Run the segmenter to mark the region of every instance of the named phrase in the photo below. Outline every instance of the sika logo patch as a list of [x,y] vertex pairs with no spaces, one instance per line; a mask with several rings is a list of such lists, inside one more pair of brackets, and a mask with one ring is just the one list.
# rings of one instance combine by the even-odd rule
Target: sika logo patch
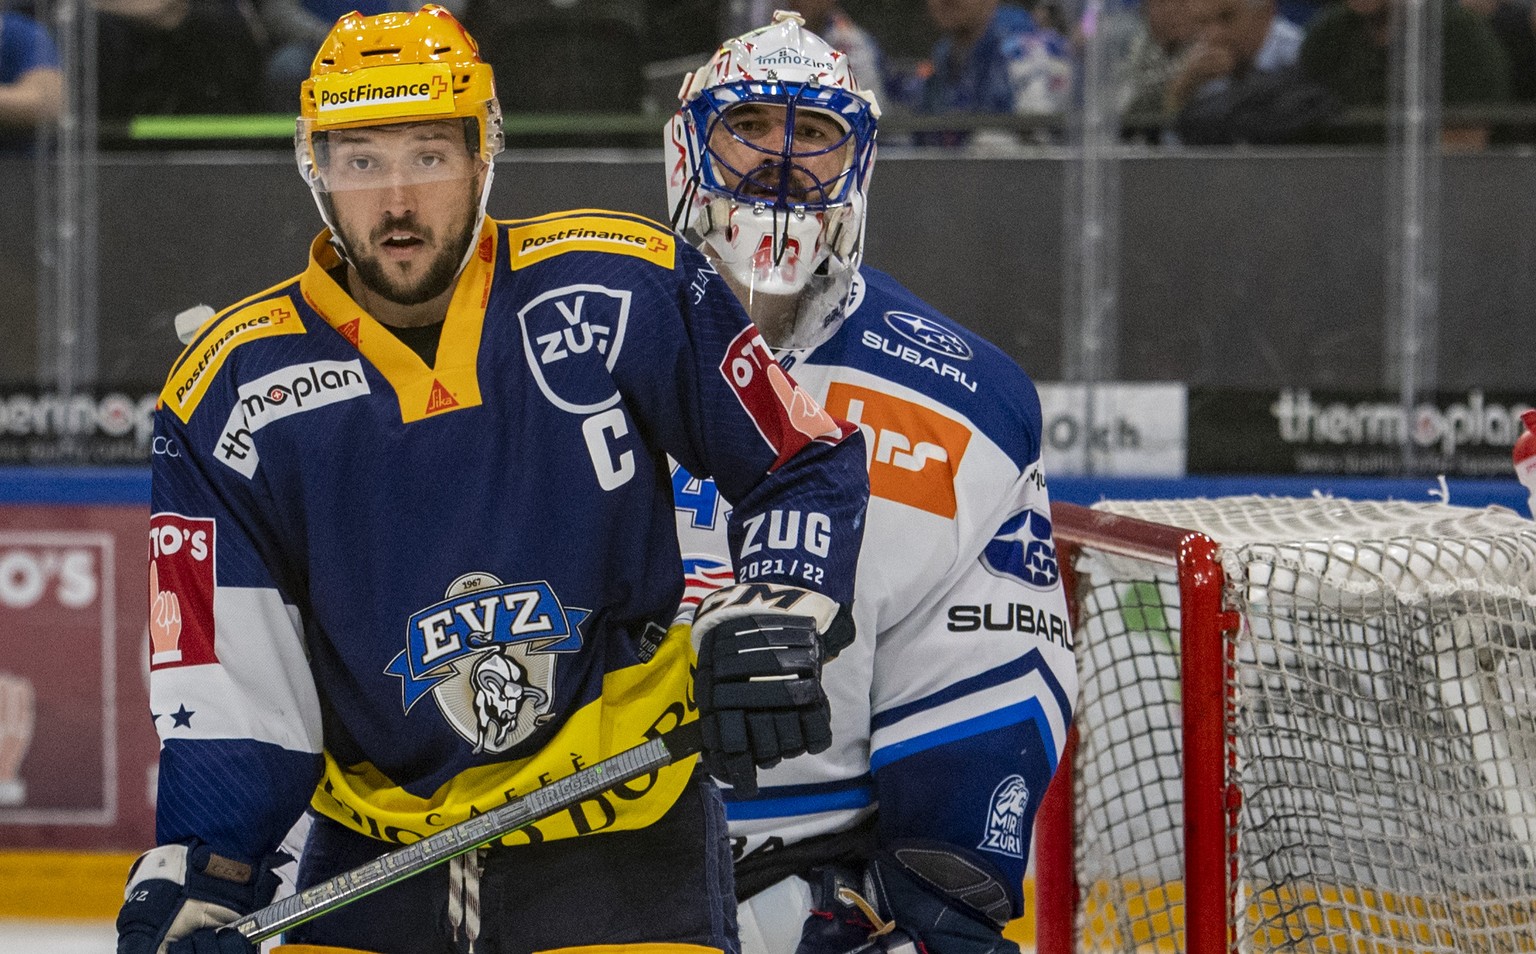
[[872,390],[844,383],[833,383],[828,391],[827,405],[830,412],[858,426],[865,435],[872,496],[881,497],[952,519],[956,512],[954,481],[972,434],[966,426],[924,406]]

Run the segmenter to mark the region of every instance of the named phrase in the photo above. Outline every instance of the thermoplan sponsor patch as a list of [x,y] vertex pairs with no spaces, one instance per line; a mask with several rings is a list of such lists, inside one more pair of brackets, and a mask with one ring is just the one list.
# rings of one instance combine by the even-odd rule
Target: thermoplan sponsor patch
[[593,284],[576,284],[551,290],[530,301],[518,313],[526,358],[543,395],[558,408],[576,414],[588,414],[614,405],[620,398],[611,374],[622,348],[631,302],[631,292]]
[[254,433],[273,421],[306,411],[369,394],[370,390],[359,359],[348,361],[323,361],[285,367],[241,386],[238,391],[239,398],[214,448],[215,457],[247,478],[253,477],[260,460],[253,439]]
[[149,566],[149,627],[152,669],[216,663],[214,614],[216,522],[211,518],[192,517],[161,511],[151,516]]
[[510,266],[514,271],[568,251],[597,251],[635,256],[668,269],[674,268],[676,251],[674,233],[641,222],[614,217],[598,216],[571,216],[513,227],[509,231]]
[[161,394],[161,401],[184,422],[188,422],[212,380],[235,346],[252,340],[276,335],[305,333],[305,328],[297,316],[292,298],[286,296],[276,300],[268,299],[232,312],[221,319],[184,352],[171,373]]
[[971,438],[970,428],[927,407],[869,389],[838,382],[829,386],[827,408],[864,431],[869,461],[871,495],[905,504],[952,520],[957,508],[953,482]]

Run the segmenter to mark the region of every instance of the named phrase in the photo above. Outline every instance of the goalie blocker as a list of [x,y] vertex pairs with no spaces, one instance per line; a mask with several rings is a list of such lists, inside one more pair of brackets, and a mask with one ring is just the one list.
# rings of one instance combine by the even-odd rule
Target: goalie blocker
[[693,625],[693,640],[699,654],[694,688],[704,737],[704,766],[716,779],[730,784],[737,795],[748,798],[757,793],[756,768],[771,768],[785,758],[825,751],[831,744],[831,712],[821,681],[821,667],[854,640],[852,610],[818,593],[787,585],[754,583],[729,586],[713,593],[701,603]]

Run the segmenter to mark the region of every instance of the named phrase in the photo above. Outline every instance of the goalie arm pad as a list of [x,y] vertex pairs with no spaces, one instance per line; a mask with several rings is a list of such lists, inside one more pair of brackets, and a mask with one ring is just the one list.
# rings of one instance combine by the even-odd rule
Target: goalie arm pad
[[139,857],[130,870],[124,901],[117,920],[119,954],[160,954],[167,951],[191,954],[253,954],[258,949],[236,931],[217,930],[271,901],[280,880],[273,870],[293,859],[281,852],[270,854],[255,866],[215,854],[207,844],[193,842],[158,846]]
[[729,586],[713,593],[701,603],[692,634],[699,653],[695,689],[704,741],[704,765],[713,776],[730,784],[738,796],[750,797],[756,793],[756,767],[773,767],[784,758],[824,751],[831,743],[830,707],[821,683],[821,665],[852,641],[852,614],[824,595],[792,586],[760,583]]

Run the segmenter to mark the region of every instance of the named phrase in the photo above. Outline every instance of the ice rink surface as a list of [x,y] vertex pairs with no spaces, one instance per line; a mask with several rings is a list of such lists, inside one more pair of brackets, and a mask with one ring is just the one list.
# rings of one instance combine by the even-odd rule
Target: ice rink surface
[[108,921],[29,920],[0,919],[0,954],[114,954],[116,936],[114,923]]

